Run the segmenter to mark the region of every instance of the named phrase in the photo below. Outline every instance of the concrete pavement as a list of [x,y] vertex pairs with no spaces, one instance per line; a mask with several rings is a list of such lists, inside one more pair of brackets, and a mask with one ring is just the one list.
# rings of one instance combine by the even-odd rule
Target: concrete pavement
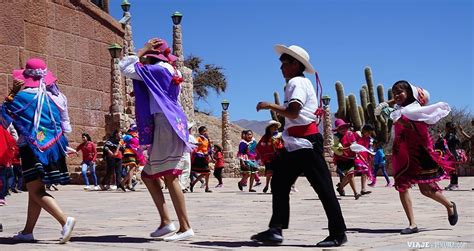
[[[225,188],[213,188],[214,193],[206,193],[197,186],[195,192],[185,194],[190,221],[196,235],[192,240],[170,243],[152,239],[148,236],[159,224],[159,217],[152,201],[144,185],[138,185],[137,192],[102,191],[96,192],[82,191],[82,185],[59,186],[60,191],[52,193],[67,214],[76,218],[77,222],[71,241],[65,245],[57,245],[60,234],[60,225],[43,210],[34,232],[37,243],[16,243],[10,237],[16,232],[22,229],[26,218],[27,192],[7,197],[7,206],[0,207],[0,221],[3,225],[3,232],[0,232],[0,250],[181,250],[231,250],[235,249],[260,250],[317,250],[313,245],[327,236],[327,222],[321,203],[305,178],[301,177],[296,184],[299,192],[291,194],[291,210],[290,229],[283,231],[285,240],[282,246],[276,247],[259,246],[248,239],[251,235],[266,229],[271,214],[271,195],[262,193],[263,186],[257,188],[258,193],[238,192],[237,183],[238,179],[224,179]],[[439,204],[421,195],[416,187],[411,192],[416,220],[421,233],[406,236],[398,233],[408,224],[396,190],[382,186],[385,182],[379,177],[378,187],[370,188],[374,193],[362,196],[357,202],[351,194],[350,189],[346,188],[347,197],[339,197],[348,230],[348,243],[338,249],[351,250],[363,250],[367,249],[390,250],[430,248],[435,249],[457,248],[474,249],[474,190],[474,177],[460,177],[460,191],[444,191],[446,196],[457,204],[460,217],[456,227],[449,226],[446,209]],[[168,207],[174,220],[177,220],[166,191]],[[442,181],[439,186],[445,187],[449,181]],[[215,179],[211,179],[212,188],[216,183]]]

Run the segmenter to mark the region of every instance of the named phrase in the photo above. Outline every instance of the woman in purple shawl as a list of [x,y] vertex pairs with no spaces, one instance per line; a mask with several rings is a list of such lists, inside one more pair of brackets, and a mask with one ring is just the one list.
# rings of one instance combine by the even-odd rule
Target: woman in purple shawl
[[[126,76],[133,79],[136,107],[136,118],[139,131],[140,145],[152,144],[149,150],[149,158],[142,172],[142,178],[151,195],[160,215],[161,222],[158,228],[149,235],[153,237],[163,237],[172,233],[174,234],[162,239],[166,241],[176,241],[190,238],[195,234],[190,226],[186,210],[184,197],[177,177],[182,173],[185,160],[183,153],[192,151],[188,141],[188,134],[186,117],[178,101],[179,85],[182,81],[181,73],[173,65],[177,58],[172,54],[165,40],[153,38],[146,43],[144,48],[139,51],[137,56],[125,56],[120,63],[121,72]],[[169,215],[165,202],[159,178],[163,177],[170,194],[179,222],[179,229],[176,228]]]

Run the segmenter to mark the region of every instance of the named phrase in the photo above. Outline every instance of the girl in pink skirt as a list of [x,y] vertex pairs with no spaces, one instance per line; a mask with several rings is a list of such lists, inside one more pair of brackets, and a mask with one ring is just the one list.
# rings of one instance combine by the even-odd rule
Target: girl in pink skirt
[[395,83],[392,88],[394,99],[387,102],[395,104],[395,109],[390,108],[387,103],[383,103],[379,104],[376,110],[376,115],[383,113],[390,116],[394,123],[395,136],[392,151],[392,162],[395,181],[394,187],[399,193],[399,197],[409,222],[409,226],[401,231],[401,234],[411,234],[419,232],[415,221],[411,198],[408,191],[411,186],[418,184],[421,193],[427,197],[432,199],[443,205],[447,210],[450,225],[456,225],[458,217],[455,203],[450,201],[441,193],[441,189],[436,182],[448,177],[446,171],[450,169],[450,163],[442,161],[433,149],[433,143],[428,130],[429,126],[436,123],[442,118],[449,114],[451,109],[448,104],[441,102],[427,106],[429,94],[426,90],[412,85],[406,81],[402,80]]

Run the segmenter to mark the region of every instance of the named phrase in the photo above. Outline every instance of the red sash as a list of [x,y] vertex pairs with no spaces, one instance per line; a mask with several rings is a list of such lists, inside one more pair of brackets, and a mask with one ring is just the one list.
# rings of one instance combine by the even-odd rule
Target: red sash
[[313,122],[307,125],[295,126],[294,126],[287,129],[288,135],[294,137],[299,137],[299,138],[319,133],[318,127],[317,126],[315,122]]

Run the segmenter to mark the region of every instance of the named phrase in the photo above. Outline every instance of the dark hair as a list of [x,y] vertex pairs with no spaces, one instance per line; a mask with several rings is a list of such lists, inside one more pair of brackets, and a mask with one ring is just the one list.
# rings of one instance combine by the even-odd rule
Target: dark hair
[[201,126],[198,128],[198,132],[201,133],[208,128],[205,127],[207,126]]
[[407,102],[410,103],[411,103],[417,100],[415,98],[413,92],[413,91],[408,81],[404,80],[400,80],[396,82],[395,82],[392,87],[392,91],[396,86],[400,85],[400,87],[404,89],[406,92],[408,96],[407,97]]
[[147,60],[148,58],[150,64],[153,65],[159,62],[164,61],[154,57],[147,57]]
[[82,137],[86,137],[87,141],[92,141],[92,140],[89,134],[85,133],[82,133]]
[[266,137],[271,136],[270,134],[270,130],[271,126],[267,126],[265,130],[265,132],[264,136],[268,136]]
[[371,124],[366,124],[362,127],[362,131],[373,131],[375,130],[373,125]]
[[215,151],[219,152],[222,152],[222,147],[220,145],[216,144],[214,144],[214,147],[218,149]]
[[111,138],[116,138],[116,137],[120,132],[119,128],[118,130],[117,128],[116,131],[115,129],[111,135]]
[[279,57],[280,61],[282,61],[286,60],[292,63],[295,62],[297,62],[299,64],[299,68],[300,74],[303,74],[304,70],[305,72],[306,67],[305,65],[290,55],[285,53],[284,53]]
[[447,122],[445,125],[446,129],[450,132],[455,134],[457,130],[456,129],[456,124],[453,122]]

